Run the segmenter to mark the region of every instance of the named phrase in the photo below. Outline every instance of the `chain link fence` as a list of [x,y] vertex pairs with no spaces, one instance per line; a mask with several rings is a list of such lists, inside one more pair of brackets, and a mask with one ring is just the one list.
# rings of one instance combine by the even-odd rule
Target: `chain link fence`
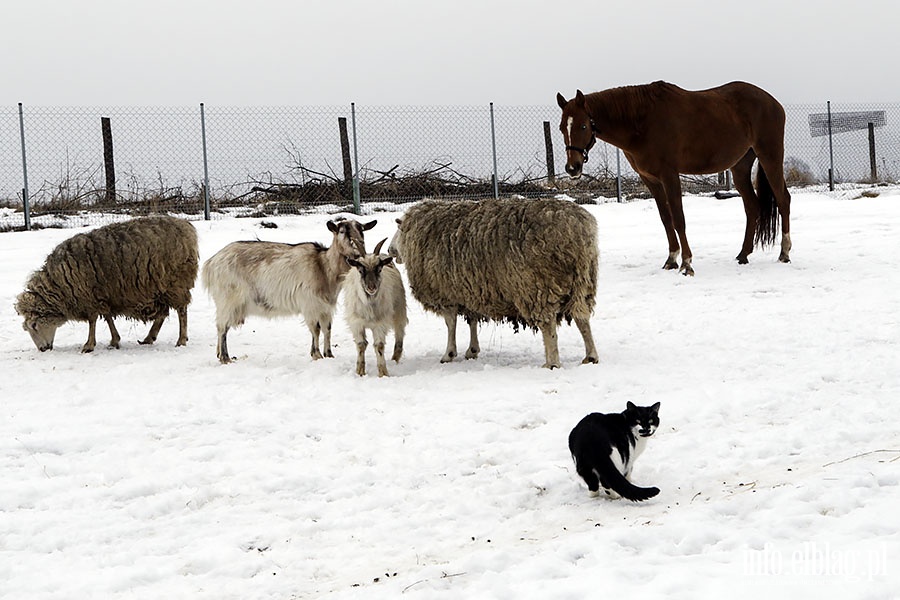
[[[647,191],[616,148],[598,142],[581,180],[572,180],[562,173],[565,160],[557,106],[281,107],[0,107],[0,230],[20,229],[26,226],[75,226],[161,211],[193,219],[341,211],[367,213],[425,197],[474,198],[516,194],[526,197],[567,193],[581,199],[617,197],[617,185],[625,196],[647,196]],[[900,104],[832,105],[786,105],[785,171],[789,186],[835,183],[897,182],[900,177]],[[723,173],[700,177],[684,177],[685,191],[708,192],[730,185]]]

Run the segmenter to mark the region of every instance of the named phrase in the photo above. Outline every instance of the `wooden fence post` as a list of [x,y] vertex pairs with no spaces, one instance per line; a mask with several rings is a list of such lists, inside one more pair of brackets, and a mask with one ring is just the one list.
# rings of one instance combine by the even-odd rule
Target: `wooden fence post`
[[106,117],[101,117],[101,121],[106,187],[105,198],[107,204],[115,204],[116,198],[116,184],[112,135],[110,118]]
[[344,189],[348,199],[351,195],[351,189],[353,178],[353,171],[351,159],[349,139],[348,132],[347,121],[346,117],[338,117],[340,140],[344,179]]
[[555,185],[555,164],[554,159],[550,125],[550,121],[544,121],[543,124],[545,143],[547,174],[548,181],[551,185]]
[[869,152],[870,158],[870,173],[872,182],[877,181],[877,168],[875,146],[874,122],[869,122],[868,125]]

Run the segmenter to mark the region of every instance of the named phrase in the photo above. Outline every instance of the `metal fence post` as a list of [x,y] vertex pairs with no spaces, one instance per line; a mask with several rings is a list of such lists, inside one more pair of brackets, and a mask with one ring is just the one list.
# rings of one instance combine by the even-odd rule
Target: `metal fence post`
[[495,134],[494,109],[493,101],[490,105],[491,139],[492,143],[493,167],[493,197],[497,200],[499,197],[499,188],[498,181],[497,160],[496,143]]
[[29,197],[26,154],[26,150],[24,126],[23,105],[20,101],[18,104],[20,131],[21,151],[23,175],[23,208],[25,229],[30,231],[30,214]]
[[616,159],[617,169],[616,184],[617,202],[623,202],[622,196],[621,181],[622,181],[621,172],[621,153],[620,149],[616,146]]
[[358,161],[357,138],[357,133],[355,107],[355,103],[351,103],[351,113],[353,144],[354,160],[353,185],[353,204],[354,214],[359,215],[361,210],[360,203],[359,163]]
[[210,207],[209,186],[208,169],[207,146],[205,120],[205,110],[204,103],[200,103],[201,128],[202,138],[203,165],[204,171],[203,197],[204,203],[204,220],[210,220]]
[[834,191],[834,164],[833,149],[832,126],[831,103],[827,100],[827,115],[828,129],[829,151],[829,187],[830,191]]

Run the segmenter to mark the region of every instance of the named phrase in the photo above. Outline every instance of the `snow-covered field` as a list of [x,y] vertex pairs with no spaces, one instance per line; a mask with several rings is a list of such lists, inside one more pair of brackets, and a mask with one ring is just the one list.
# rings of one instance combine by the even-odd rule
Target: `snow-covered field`
[[[97,352],[81,355],[87,325],[74,322],[61,327],[52,352],[38,353],[11,307],[27,276],[72,229],[0,234],[0,598],[39,598],[530,598],[632,597],[637,598],[896,598],[900,591],[900,188],[879,188],[879,197],[860,197],[859,192],[793,191],[792,264],[777,263],[777,250],[755,251],[748,266],[735,264],[745,220],[740,199],[685,198],[696,278],[661,270],[667,247],[653,201],[589,206],[599,222],[601,261],[598,303],[592,322],[601,364],[579,365],[584,350],[574,326],[560,330],[561,370],[544,371],[540,336],[493,324],[482,326],[480,359],[439,365],[445,338],[443,321],[411,299],[406,354],[388,378],[354,375],[355,351],[339,310],[335,331],[335,359],[311,362],[308,331],[299,320],[252,320],[228,337],[235,364],[221,366],[215,358],[214,306],[199,286],[190,309],[190,343],[177,349],[174,313],[151,348],[136,344],[148,327],[121,320],[122,350],[106,350],[107,331],[99,324]],[[633,472],[636,484],[659,486],[662,494],[641,505],[591,497],[576,474],[565,443],[569,431],[585,413],[621,411],[629,400],[641,405],[661,401],[661,425]],[[330,242],[324,215],[275,219],[278,229],[263,229],[251,218],[197,223],[203,261],[233,239]],[[368,246],[393,233],[395,213],[379,213]]]

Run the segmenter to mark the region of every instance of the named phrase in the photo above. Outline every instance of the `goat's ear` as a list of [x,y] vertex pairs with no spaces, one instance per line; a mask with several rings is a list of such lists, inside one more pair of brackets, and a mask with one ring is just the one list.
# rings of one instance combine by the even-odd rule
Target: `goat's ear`
[[357,268],[362,264],[357,260],[346,255],[345,260],[349,266],[356,268]]
[[379,263],[381,267],[387,266],[393,263],[393,256],[388,256],[386,257],[381,259]]
[[398,229],[401,225],[402,226],[403,219],[401,218],[400,218],[395,219]]
[[336,233],[338,229],[336,223],[335,225],[334,221],[328,220],[327,225],[328,230],[332,232],[332,233]]
[[377,224],[377,220],[373,220],[363,225],[362,226],[363,231],[367,231],[371,229]]
[[558,93],[557,96],[557,101],[561,109],[564,109],[567,103],[567,101],[564,96],[560,93]]

